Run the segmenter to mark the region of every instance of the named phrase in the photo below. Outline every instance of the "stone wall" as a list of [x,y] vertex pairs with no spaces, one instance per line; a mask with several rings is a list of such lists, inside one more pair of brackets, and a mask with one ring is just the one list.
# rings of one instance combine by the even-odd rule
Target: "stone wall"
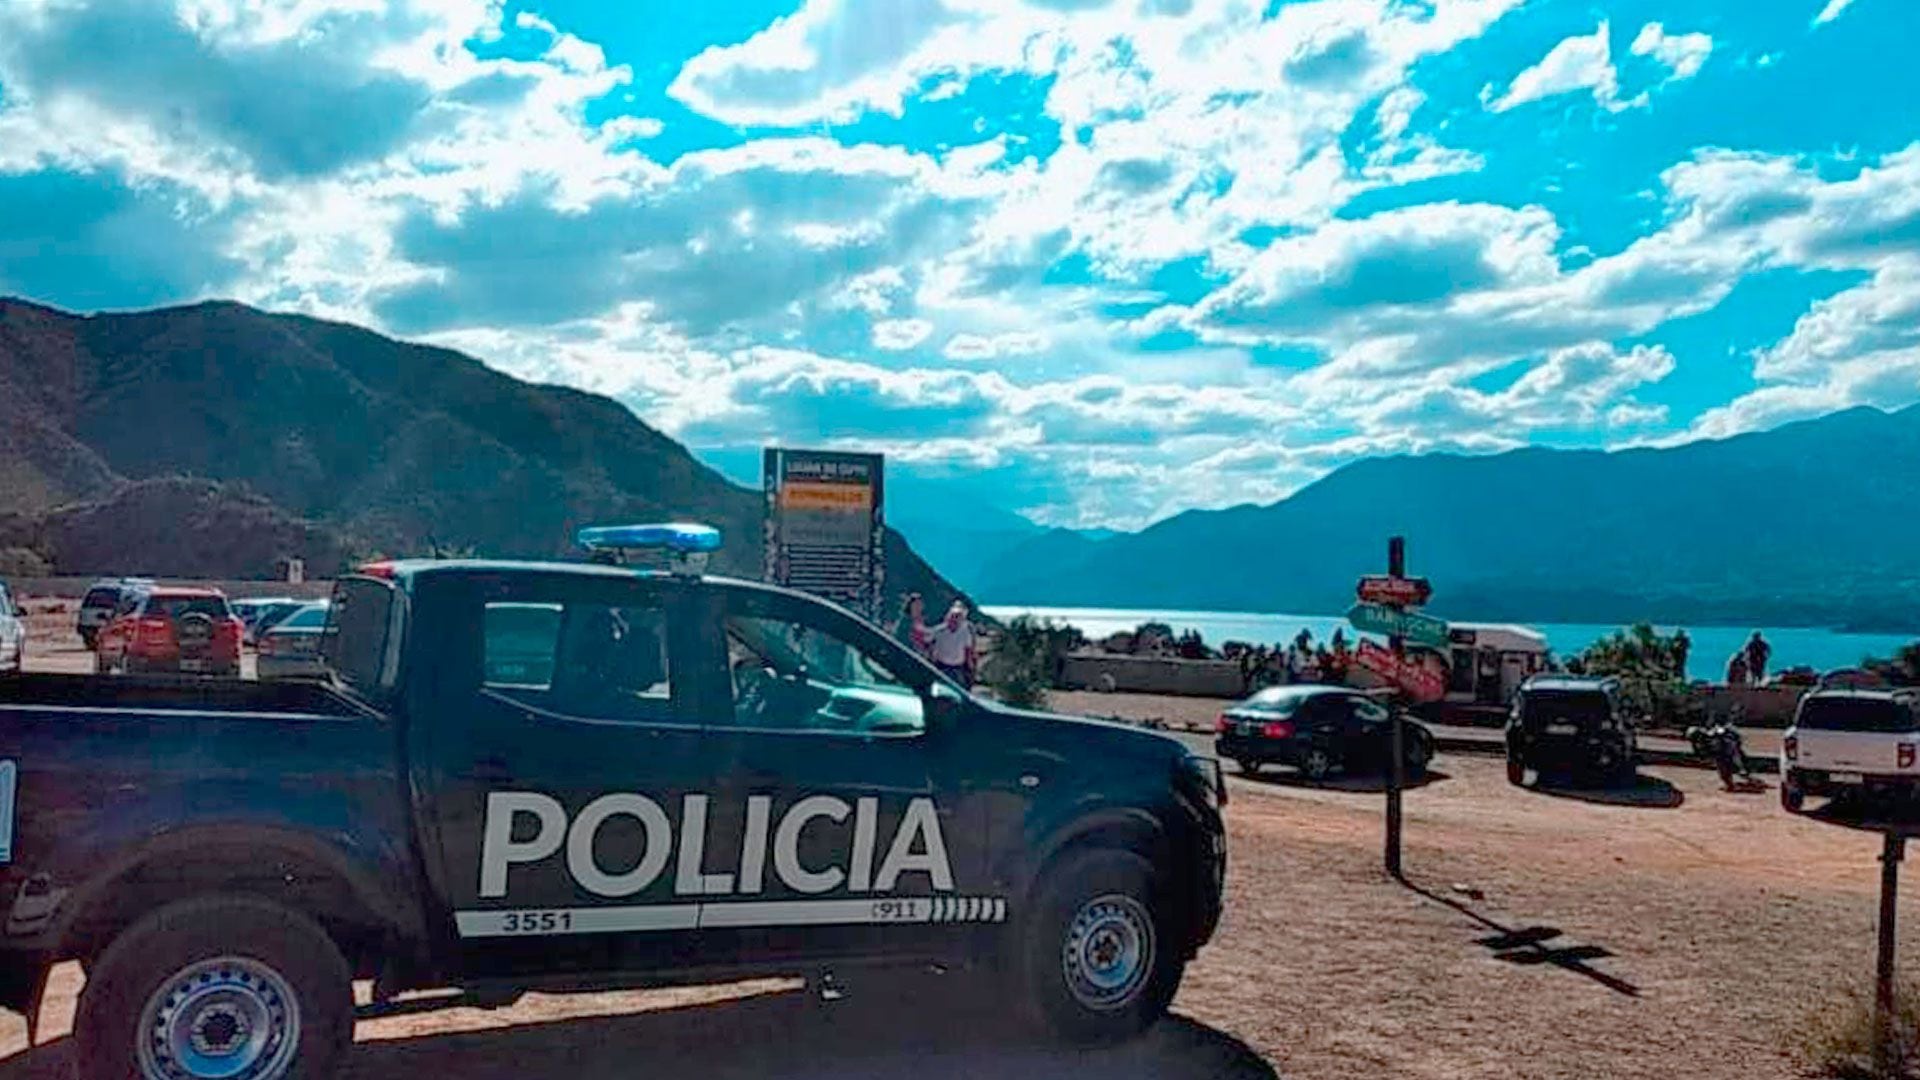
[[1244,691],[1240,668],[1236,662],[1095,653],[1075,653],[1065,658],[1062,680],[1068,689],[1082,689],[1213,697],[1240,697]]
[[1748,726],[1785,728],[1790,724],[1800,698],[1813,688],[1802,686],[1728,686],[1721,683],[1704,687],[1709,715],[1715,718],[1724,717],[1736,703],[1744,707],[1743,724]]

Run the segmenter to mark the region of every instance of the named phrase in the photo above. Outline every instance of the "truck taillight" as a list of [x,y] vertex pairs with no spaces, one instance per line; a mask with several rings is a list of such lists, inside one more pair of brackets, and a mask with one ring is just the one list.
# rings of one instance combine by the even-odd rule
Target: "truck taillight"
[[1788,761],[1796,761],[1798,756],[1798,741],[1797,736],[1789,735],[1783,739],[1782,744],[1783,754]]
[[230,616],[216,624],[215,633],[216,644],[224,654],[237,655],[244,635],[244,624],[236,617]]
[[1269,722],[1263,726],[1262,733],[1264,737],[1272,739],[1283,739],[1292,737],[1294,731],[1293,724],[1286,722]]
[[1907,769],[1914,766],[1916,757],[1916,743],[1902,742],[1897,745],[1897,767],[1901,769]]
[[1223,713],[1217,717],[1216,724],[1216,733],[1221,734],[1228,733],[1232,728],[1233,722],[1227,714]]

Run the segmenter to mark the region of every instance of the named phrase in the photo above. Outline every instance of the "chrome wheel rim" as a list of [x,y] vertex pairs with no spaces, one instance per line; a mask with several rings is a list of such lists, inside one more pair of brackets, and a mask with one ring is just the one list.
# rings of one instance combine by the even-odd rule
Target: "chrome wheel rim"
[[300,1039],[297,999],[285,979],[269,965],[244,957],[222,957],[193,964],[169,977],[149,998],[142,1012],[138,1038],[138,1058],[143,1077],[153,1080],[275,1080],[288,1074]]
[[1088,901],[1079,909],[1069,926],[1061,957],[1067,986],[1075,1001],[1091,1009],[1110,1010],[1126,1006],[1138,995],[1152,969],[1156,944],[1152,918],[1144,905],[1130,895],[1108,894]]
[[1324,751],[1315,749],[1309,752],[1304,764],[1304,771],[1309,777],[1317,779],[1326,776],[1331,770],[1331,758]]

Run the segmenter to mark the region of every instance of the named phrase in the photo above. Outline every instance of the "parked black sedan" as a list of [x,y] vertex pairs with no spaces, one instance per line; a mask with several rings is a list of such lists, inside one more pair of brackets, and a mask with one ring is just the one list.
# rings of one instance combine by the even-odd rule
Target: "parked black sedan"
[[[1222,712],[1217,725],[1216,752],[1220,758],[1233,760],[1249,776],[1270,763],[1296,767],[1308,780],[1321,781],[1338,769],[1350,772],[1384,770],[1391,759],[1391,714],[1387,706],[1372,696],[1343,686],[1284,686],[1264,690]],[[1422,776],[1434,753],[1433,735],[1424,726],[1409,719],[1405,722],[1404,749],[1407,776]]]

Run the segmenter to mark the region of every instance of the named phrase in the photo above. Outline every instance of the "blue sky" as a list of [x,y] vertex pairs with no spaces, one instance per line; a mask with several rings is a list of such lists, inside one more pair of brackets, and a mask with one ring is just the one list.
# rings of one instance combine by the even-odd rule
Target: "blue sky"
[[872,448],[961,504],[1015,510],[1048,524],[1137,526],[1188,508],[1277,499],[1344,462],[1375,453],[1660,443],[1735,434],[1862,403],[1893,407],[1920,400],[1920,117],[1912,106],[1920,5],[1906,0],[770,0],[722,4],[456,0],[15,0],[0,6],[0,291],[86,311],[221,297],[335,317],[462,349],[515,374],[610,393],[732,474],[750,479],[764,442]]

